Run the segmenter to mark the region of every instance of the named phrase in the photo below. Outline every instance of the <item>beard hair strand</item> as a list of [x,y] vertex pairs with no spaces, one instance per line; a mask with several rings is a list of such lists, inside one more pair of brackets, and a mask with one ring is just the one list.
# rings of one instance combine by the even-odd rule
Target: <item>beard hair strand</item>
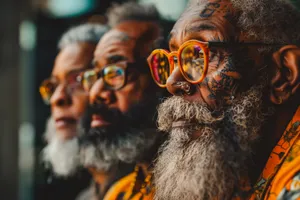
[[[191,200],[218,199],[231,199],[234,192],[240,189],[239,185],[242,178],[247,172],[245,163],[251,155],[252,151],[252,145],[259,139],[259,131],[265,119],[273,113],[271,108],[263,109],[262,93],[266,89],[264,82],[259,85],[253,87],[239,98],[233,101],[232,105],[215,117],[206,105],[195,103],[191,103],[184,100],[180,97],[171,97],[159,106],[158,113],[158,123],[160,130],[170,131],[170,139],[163,146],[160,150],[160,154],[157,160],[154,171],[156,190],[156,199],[163,200],[178,200],[187,199]],[[171,129],[173,122],[181,119],[196,120],[199,124],[192,127]],[[190,136],[195,130],[201,130],[201,136],[196,139],[191,139]]]

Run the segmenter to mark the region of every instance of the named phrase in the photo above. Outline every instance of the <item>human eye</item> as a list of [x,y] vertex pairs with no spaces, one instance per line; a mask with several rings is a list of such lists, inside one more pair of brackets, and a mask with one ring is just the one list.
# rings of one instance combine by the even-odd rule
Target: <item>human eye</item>
[[116,65],[111,65],[113,66],[109,66],[105,68],[104,67],[103,73],[103,77],[105,82],[110,88],[114,88],[115,89],[119,88],[124,84],[125,78],[125,72],[123,68]]

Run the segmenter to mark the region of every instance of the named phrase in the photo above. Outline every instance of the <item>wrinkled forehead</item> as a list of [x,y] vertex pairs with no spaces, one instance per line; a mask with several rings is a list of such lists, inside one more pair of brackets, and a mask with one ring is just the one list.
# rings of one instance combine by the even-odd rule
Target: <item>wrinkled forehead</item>
[[192,4],[186,9],[182,15],[175,24],[172,30],[170,35],[170,39],[178,39],[182,40],[190,34],[192,34],[203,31],[217,31],[229,37],[235,36],[236,32],[236,23],[237,11],[233,7],[229,0],[194,0]]
[[96,44],[85,42],[77,42],[79,43],[74,43],[67,45],[63,48],[60,51],[55,60],[54,66],[52,72],[52,76],[57,76],[67,74],[73,71],[81,71],[89,67],[91,63]]
[[124,46],[133,48],[135,47],[137,42],[137,38],[130,36],[127,32],[121,31],[117,29],[112,29],[103,36],[99,42],[96,48],[97,50],[101,50],[102,51],[112,46],[118,46],[122,47]]
[[94,54],[94,58],[99,62],[101,63],[103,60],[103,62],[109,57],[115,55],[120,55],[129,59],[129,60],[133,60],[133,56],[136,46],[137,40],[126,33],[116,29],[113,29],[105,34],[101,39],[97,46]]
[[128,59],[134,59],[137,55],[142,56],[147,50],[148,44],[153,42],[159,35],[159,29],[158,25],[152,22],[128,21],[121,23],[112,29],[103,36],[97,46],[95,53],[95,57],[107,57],[107,55],[116,54],[128,57]]

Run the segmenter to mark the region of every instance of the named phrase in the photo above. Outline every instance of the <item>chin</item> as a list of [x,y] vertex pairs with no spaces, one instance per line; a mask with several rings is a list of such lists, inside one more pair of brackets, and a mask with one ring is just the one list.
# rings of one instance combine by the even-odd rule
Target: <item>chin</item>
[[57,130],[57,133],[61,139],[65,140],[69,140],[74,138],[75,136],[76,138],[76,130],[73,128],[67,128],[69,129],[65,128],[67,129]]

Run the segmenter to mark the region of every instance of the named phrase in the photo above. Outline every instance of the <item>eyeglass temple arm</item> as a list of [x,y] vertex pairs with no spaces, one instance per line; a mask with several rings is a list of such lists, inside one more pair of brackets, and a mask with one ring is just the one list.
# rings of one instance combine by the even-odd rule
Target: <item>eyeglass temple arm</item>
[[271,43],[255,42],[227,42],[213,41],[209,41],[211,42],[207,42],[208,47],[220,47],[235,46],[239,46],[243,45],[248,46],[283,46],[288,44],[280,43],[282,44],[276,43]]

